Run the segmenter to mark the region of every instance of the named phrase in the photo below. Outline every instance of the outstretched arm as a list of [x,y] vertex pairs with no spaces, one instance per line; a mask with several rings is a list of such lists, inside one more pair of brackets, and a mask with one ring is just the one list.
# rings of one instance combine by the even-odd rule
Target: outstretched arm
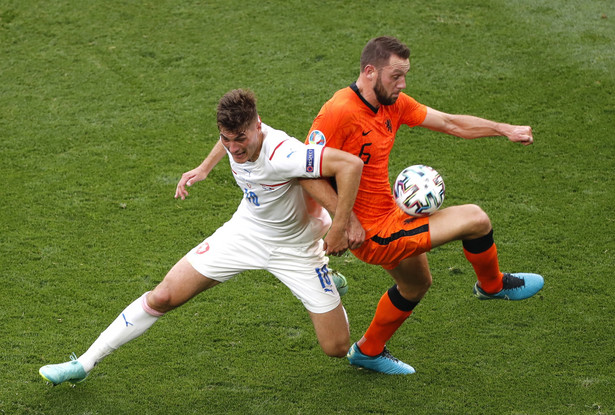
[[331,148],[325,148],[323,151],[323,159],[321,167],[321,175],[325,177],[334,177],[337,185],[337,200],[332,224],[325,238],[325,249],[327,254],[340,255],[349,247],[348,239],[346,233],[346,229],[350,220],[361,177],[363,162],[357,157],[346,152]]
[[492,136],[505,136],[511,141],[520,143],[524,145],[531,145],[533,142],[532,130],[530,126],[522,126],[496,122],[481,118],[469,115],[457,115],[449,114],[427,107],[427,115],[421,126],[432,130],[457,136],[462,138],[469,139]]
[[226,150],[219,139],[203,162],[197,167],[183,174],[176,187],[175,198],[181,198],[183,201],[188,194],[186,186],[190,187],[193,184],[206,178],[211,171],[224,156],[226,154]]

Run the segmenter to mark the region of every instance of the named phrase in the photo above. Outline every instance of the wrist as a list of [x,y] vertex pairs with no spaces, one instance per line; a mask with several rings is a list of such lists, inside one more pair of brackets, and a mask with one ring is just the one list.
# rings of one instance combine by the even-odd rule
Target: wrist
[[339,221],[336,221],[334,219],[329,229],[329,232],[345,232],[346,226],[347,225],[343,224]]
[[503,123],[496,123],[495,129],[498,135],[500,136],[509,137],[512,132],[513,126],[509,124]]

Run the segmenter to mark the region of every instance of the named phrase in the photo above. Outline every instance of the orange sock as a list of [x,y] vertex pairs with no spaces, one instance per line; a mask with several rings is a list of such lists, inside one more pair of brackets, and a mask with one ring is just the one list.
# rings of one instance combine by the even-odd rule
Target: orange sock
[[472,265],[474,269],[481,288],[487,293],[492,294],[500,291],[503,287],[502,279],[504,275],[500,272],[496,246],[493,240],[493,231],[492,231],[484,237],[469,241],[463,241],[464,251],[465,256]]
[[382,352],[386,343],[407,318],[411,315],[412,311],[419,302],[411,302],[402,297],[395,285],[382,296],[378,304],[373,320],[361,340],[357,343],[362,353],[371,356],[376,356]]

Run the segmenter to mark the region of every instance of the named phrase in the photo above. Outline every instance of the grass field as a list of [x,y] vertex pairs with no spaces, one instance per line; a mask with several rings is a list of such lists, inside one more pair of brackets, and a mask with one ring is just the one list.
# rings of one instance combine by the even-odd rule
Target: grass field
[[[615,5],[612,0],[468,0],[331,2],[317,1],[66,1],[0,0],[0,381],[0,414],[615,414],[615,227],[612,210],[615,203]],[[435,284],[417,310],[388,344],[393,354],[417,368],[416,376],[394,377],[360,371],[321,353],[304,309],[276,279],[263,272],[247,273],[201,296],[161,319],[148,333],[111,355],[78,387],[46,385],[37,372],[42,365],[66,360],[71,352],[82,353],[125,306],[160,281],[173,263],[230,217],[241,196],[225,163],[217,167],[208,180],[193,187],[187,201],[172,199],[180,174],[198,165],[216,141],[215,104],[227,90],[246,86],[257,93],[262,121],[302,139],[321,105],[337,90],[357,79],[359,54],[367,39],[384,34],[398,36],[413,49],[407,92],[422,103],[447,112],[465,113],[534,127],[535,145],[527,148],[499,138],[466,141],[417,129],[401,129],[391,162],[392,177],[409,164],[430,164],[443,174],[447,187],[446,206],[477,202],[492,218],[503,270],[537,272],[546,278],[541,295],[524,302],[479,302],[470,295],[475,276],[456,242],[428,254]],[[350,290],[344,299],[351,325],[352,341],[357,340],[370,322],[377,300],[392,283],[385,272],[346,255],[331,262],[349,278]]]

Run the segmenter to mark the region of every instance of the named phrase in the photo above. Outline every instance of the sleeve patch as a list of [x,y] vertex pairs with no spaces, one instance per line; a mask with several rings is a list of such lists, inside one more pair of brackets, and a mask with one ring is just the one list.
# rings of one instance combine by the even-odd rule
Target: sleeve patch
[[311,149],[307,149],[306,156],[306,172],[311,173],[314,171],[314,166],[315,158],[314,149],[310,148]]
[[310,134],[308,138],[308,144],[313,144],[320,145],[324,146],[326,143],[326,138],[324,134],[320,131],[319,130],[315,130],[310,133]]

